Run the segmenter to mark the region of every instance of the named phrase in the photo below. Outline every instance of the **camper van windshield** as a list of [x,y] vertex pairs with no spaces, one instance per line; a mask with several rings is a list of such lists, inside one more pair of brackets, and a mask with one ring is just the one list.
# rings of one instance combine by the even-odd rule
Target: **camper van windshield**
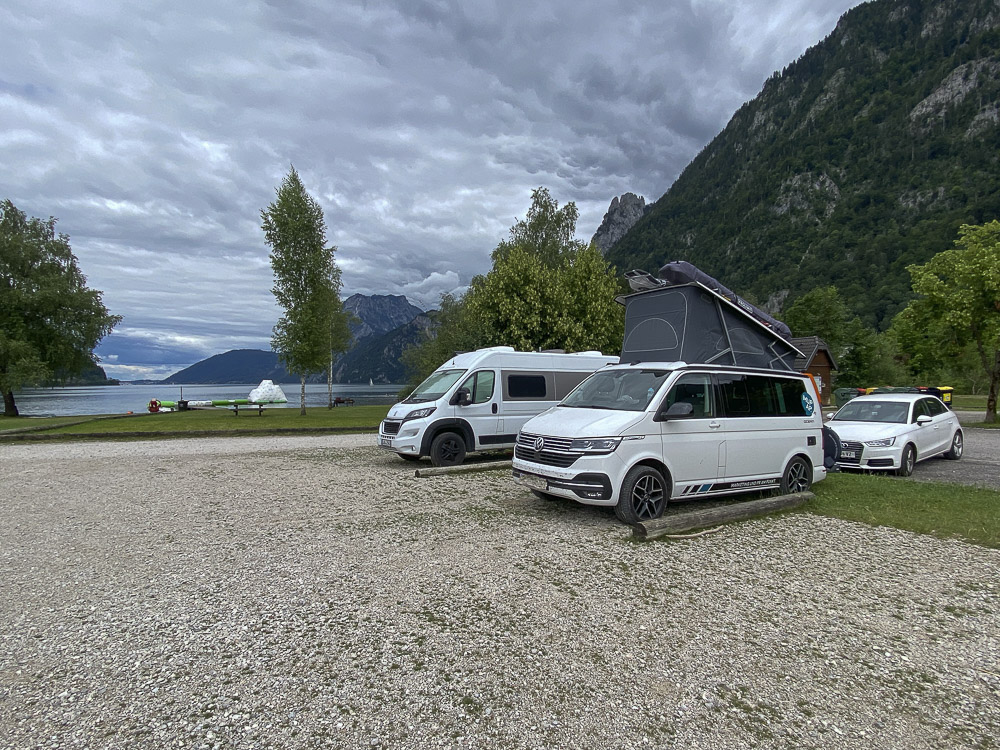
[[598,371],[582,382],[560,405],[566,407],[637,411],[644,411],[669,374],[668,370],[632,369]]
[[435,371],[418,386],[402,403],[422,403],[439,399],[451,388],[467,370],[461,369]]

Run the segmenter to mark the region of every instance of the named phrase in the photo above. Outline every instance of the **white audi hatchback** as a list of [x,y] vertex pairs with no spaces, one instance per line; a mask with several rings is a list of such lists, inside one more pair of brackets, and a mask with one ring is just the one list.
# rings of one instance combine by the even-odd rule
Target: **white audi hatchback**
[[866,469],[892,471],[902,476],[910,476],[917,462],[939,455],[955,460],[961,458],[964,446],[963,433],[957,418],[939,398],[917,393],[887,393],[861,396],[851,400],[833,415],[828,424],[840,438],[842,444],[837,466],[846,469]]

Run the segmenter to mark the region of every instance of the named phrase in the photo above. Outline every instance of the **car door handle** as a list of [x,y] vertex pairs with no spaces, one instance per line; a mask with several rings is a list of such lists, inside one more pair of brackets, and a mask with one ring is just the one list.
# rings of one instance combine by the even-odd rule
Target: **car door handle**
[[712,421],[708,425],[710,429],[718,429],[722,426],[721,425],[720,423],[716,421]]
[[492,406],[492,412],[493,414],[497,414],[498,410],[498,405],[495,403],[493,403]]

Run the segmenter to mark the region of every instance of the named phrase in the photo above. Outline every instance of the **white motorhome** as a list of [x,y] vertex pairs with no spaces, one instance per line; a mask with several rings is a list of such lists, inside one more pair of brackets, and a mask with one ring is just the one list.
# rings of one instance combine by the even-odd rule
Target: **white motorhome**
[[514,446],[518,432],[527,420],[559,402],[589,375],[599,368],[618,362],[618,358],[593,351],[574,353],[538,352],[517,352],[511,347],[493,347],[456,355],[438,368],[403,401],[393,406],[380,426],[378,443],[382,448],[396,452],[401,458],[414,461],[428,455],[435,466],[460,465],[468,452],[509,448]]

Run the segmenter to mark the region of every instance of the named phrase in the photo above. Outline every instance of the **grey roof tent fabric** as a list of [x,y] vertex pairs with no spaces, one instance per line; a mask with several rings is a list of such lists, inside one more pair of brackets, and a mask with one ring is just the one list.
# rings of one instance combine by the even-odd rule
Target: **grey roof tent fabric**
[[660,287],[617,298],[626,306],[625,331],[621,362],[630,363],[646,361],[700,363],[754,367],[778,370],[793,370],[795,357],[802,354],[779,333],[719,292],[698,281]]

